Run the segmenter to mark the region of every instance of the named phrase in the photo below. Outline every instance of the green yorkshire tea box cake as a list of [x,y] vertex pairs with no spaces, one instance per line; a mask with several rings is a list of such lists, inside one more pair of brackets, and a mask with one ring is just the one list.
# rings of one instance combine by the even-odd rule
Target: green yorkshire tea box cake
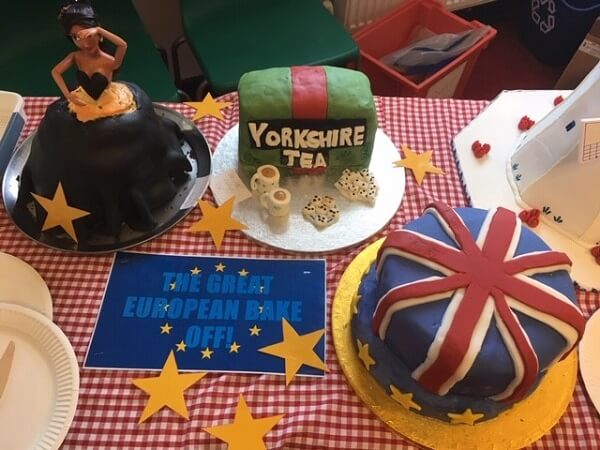
[[239,137],[239,162],[243,171],[252,172],[261,165],[270,164],[290,173],[320,173],[331,170],[339,171],[347,168],[357,170],[369,167],[377,125],[377,116],[368,78],[363,73],[348,69],[324,66],[301,66],[288,68],[273,68],[245,73],[239,83],[240,122]]

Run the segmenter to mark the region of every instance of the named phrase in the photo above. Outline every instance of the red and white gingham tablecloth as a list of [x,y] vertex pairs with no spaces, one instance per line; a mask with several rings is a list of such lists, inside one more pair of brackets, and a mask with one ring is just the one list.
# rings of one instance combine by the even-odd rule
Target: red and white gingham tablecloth
[[[331,371],[323,378],[297,377],[287,388],[281,376],[263,375],[210,374],[185,392],[191,420],[186,421],[165,408],[140,426],[138,421],[148,396],[132,385],[130,379],[149,375],[134,371],[110,371],[81,369],[80,397],[73,422],[62,449],[126,450],[133,449],[223,450],[228,446],[205,432],[201,428],[232,422],[240,393],[244,396],[255,418],[283,414],[284,418],[265,436],[267,449],[277,450],[358,449],[364,450],[405,449],[416,447],[390,430],[362,403],[349,386],[338,364],[333,346],[328,318],[326,340],[326,362]],[[417,216],[432,199],[439,199],[453,206],[463,206],[467,204],[450,146],[451,138],[486,106],[485,101],[389,98],[376,98],[380,126],[398,147],[404,143],[417,150],[434,149],[433,161],[445,171],[445,176],[428,175],[420,188],[407,172],[406,191],[400,208],[390,224],[379,234],[360,246],[332,254],[304,256],[325,258],[327,262],[327,300],[329,308],[342,273],[355,256],[368,244]],[[54,320],[70,339],[81,368],[92,333],[111,266],[112,255],[94,256],[71,255],[48,249],[30,240],[17,230],[0,205],[0,250],[19,257],[37,269],[49,286],[54,304]],[[295,257],[254,243],[239,232],[227,232],[222,248],[217,253],[208,234],[194,234],[183,231],[201,217],[196,207],[181,223],[161,236],[134,249],[138,251],[149,252],[280,258]],[[586,393],[580,377],[574,397],[566,413],[555,428],[530,448],[538,449],[585,449],[600,448],[600,419]],[[224,111],[225,121],[209,117],[197,123],[213,150],[224,135],[237,121],[238,114],[236,93],[221,98],[234,104]],[[52,98],[27,98],[25,104],[28,120],[22,139],[35,129]],[[579,302],[588,317],[600,304],[600,294],[579,292]],[[194,110],[183,104],[168,104],[171,108],[191,118]],[[492,185],[480,189],[494,189]]]

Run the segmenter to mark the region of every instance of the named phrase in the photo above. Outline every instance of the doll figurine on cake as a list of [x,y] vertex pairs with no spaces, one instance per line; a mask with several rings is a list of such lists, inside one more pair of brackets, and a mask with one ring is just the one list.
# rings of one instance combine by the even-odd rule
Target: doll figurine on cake
[[[68,55],[52,69],[52,76],[58,86],[75,111],[88,105],[96,105],[100,103],[119,103],[119,92],[123,89],[127,92],[127,87],[119,83],[112,83],[113,74],[121,65],[127,49],[127,43],[120,37],[100,27],[94,10],[88,2],[80,0],[66,5],[61,9],[58,19],[63,28],[68,39],[74,43],[78,49]],[[79,87],[73,91],[69,91],[62,76],[71,66],[76,66]],[[102,50],[101,44],[105,38],[117,47],[114,56]],[[131,100],[133,96],[122,93]],[[101,97],[105,97],[103,101],[99,101]]]
[[[77,48],[52,69],[52,75],[65,98],[49,105],[31,144],[31,150],[20,181],[19,201],[23,205],[33,205],[32,219],[42,239],[45,233],[66,234],[81,247],[91,236],[106,235],[118,238],[125,224],[133,231],[150,232],[157,226],[156,211],[170,202],[178,192],[178,187],[188,180],[192,165],[181,149],[186,138],[176,123],[155,113],[154,105],[146,93],[137,85],[127,82],[117,82],[112,79],[123,62],[127,46],[123,39],[101,27],[96,13],[88,1],[76,0],[68,3],[61,9],[58,19],[69,38]],[[65,223],[49,200],[56,200],[62,194],[67,207],[83,211],[80,216]],[[79,87],[70,92],[62,74],[76,68]],[[116,46],[114,56],[105,51],[103,41],[108,41]]]

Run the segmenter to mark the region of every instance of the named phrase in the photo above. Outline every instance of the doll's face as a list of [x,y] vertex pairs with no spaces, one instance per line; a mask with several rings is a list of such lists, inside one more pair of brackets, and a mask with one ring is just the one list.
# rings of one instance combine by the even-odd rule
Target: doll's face
[[81,32],[88,29],[90,29],[79,25],[74,25],[70,31],[70,36],[72,40],[78,48],[85,51],[89,51],[93,50],[99,46],[100,36],[96,33],[86,36]]

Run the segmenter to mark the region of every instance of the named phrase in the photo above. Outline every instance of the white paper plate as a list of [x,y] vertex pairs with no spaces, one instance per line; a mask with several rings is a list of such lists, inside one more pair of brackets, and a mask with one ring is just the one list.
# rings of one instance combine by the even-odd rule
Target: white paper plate
[[[247,236],[259,242],[285,251],[305,253],[334,251],[353,246],[371,237],[385,226],[397,212],[405,191],[405,172],[403,168],[394,167],[393,162],[402,159],[398,149],[382,130],[377,129],[369,170],[375,177],[378,187],[377,199],[373,206],[345,199],[333,185],[335,180],[328,180],[327,175],[306,175],[285,177],[281,181],[281,186],[288,189],[292,195],[289,216],[281,218],[269,216],[261,206],[257,198],[253,197],[236,204],[233,216],[249,227],[243,231]],[[302,216],[302,209],[314,195],[328,195],[334,197],[341,216],[338,221],[325,229],[319,230]],[[239,125],[230,129],[217,146],[213,159],[213,178],[232,170],[238,170],[238,141]],[[216,201],[220,205],[228,199],[231,193],[220,190],[219,186],[211,184],[211,189]],[[244,183],[249,187],[249,179],[238,171]]]
[[0,303],[0,353],[3,353],[10,340],[15,342],[14,359],[3,396],[0,400],[0,450],[55,450],[59,448],[66,435],[72,421],[78,400],[79,386],[79,370],[75,354],[67,338],[55,324],[41,314],[19,305]]
[[36,270],[28,264],[18,258],[6,253],[0,252],[0,302],[18,304],[39,312],[52,321],[53,316],[52,301],[50,292],[45,282]]
[[598,310],[588,319],[584,335],[579,345],[580,367],[583,380],[587,391],[597,411],[600,413],[600,345],[598,345],[600,341],[600,310]]

